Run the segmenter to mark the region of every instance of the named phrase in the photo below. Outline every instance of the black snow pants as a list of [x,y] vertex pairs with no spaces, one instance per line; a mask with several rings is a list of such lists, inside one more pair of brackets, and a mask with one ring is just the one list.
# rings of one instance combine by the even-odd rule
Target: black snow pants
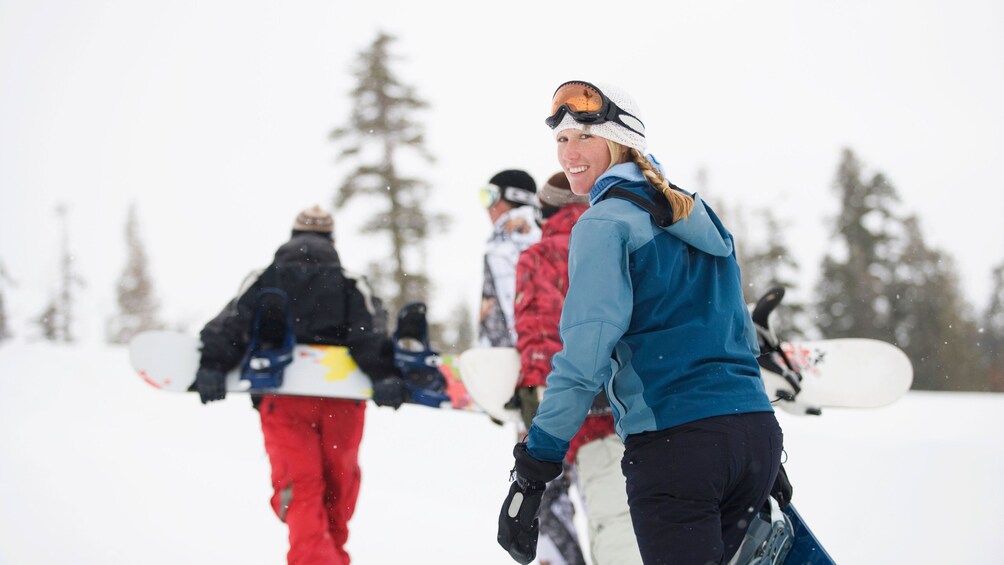
[[727,563],[739,548],[755,512],[765,502],[779,470],[783,439],[782,432],[773,413],[765,412],[712,417],[658,431],[632,435],[627,438],[622,466],[627,482],[628,501],[636,535],[645,565],[670,564],[699,565]]

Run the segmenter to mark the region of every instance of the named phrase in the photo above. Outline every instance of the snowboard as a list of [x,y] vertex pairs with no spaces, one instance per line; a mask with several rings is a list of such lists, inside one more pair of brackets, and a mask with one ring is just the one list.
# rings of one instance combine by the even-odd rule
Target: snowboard
[[792,503],[783,512],[790,522],[792,530],[792,543],[785,559],[784,563],[804,565],[834,565],[835,562],[821,545],[795,508]]
[[[257,297],[246,351],[239,366],[226,375],[225,383],[227,392],[243,392],[369,400],[373,395],[373,384],[358,366],[345,346],[296,344],[288,296],[281,289],[269,287],[260,290]],[[481,412],[472,401],[460,379],[457,359],[452,356],[441,356],[430,347],[426,304],[418,301],[405,304],[397,314],[397,326],[392,336],[393,358],[407,389],[407,402],[433,407]],[[129,353],[132,365],[143,380],[158,389],[183,392],[196,390],[194,383],[201,356],[199,339],[180,332],[158,330],[140,333],[130,343]]]
[[[297,345],[293,349],[293,361],[285,369],[282,385],[274,389],[253,389],[246,380],[242,380],[239,368],[228,372],[226,382],[227,392],[245,392],[353,399],[370,399],[372,395],[372,383],[353,360],[346,347],[323,345]],[[134,337],[129,346],[129,356],[132,367],[146,383],[160,390],[175,392],[195,392],[194,381],[199,364],[201,343],[198,337],[176,331],[157,330],[143,332]],[[436,402],[434,407],[481,412],[474,403],[461,380],[456,356],[440,356],[437,369],[446,381],[442,402]],[[430,405],[413,399],[410,403]]]
[[[783,376],[780,367],[774,365],[774,372],[762,367],[761,374],[766,392],[777,407],[796,415],[819,414],[824,407],[857,408],[876,408],[892,403],[909,390],[912,380],[912,364],[898,347],[878,340],[849,338],[831,340],[782,342],[779,347],[794,367],[795,383]],[[474,402],[490,415],[502,421],[519,421],[519,411],[504,407],[513,395],[519,376],[519,356],[514,348],[471,348],[460,355],[460,366],[466,388]]]
[[764,294],[752,308],[751,317],[757,333],[761,354],[758,359],[766,392],[774,404],[787,412],[799,415],[819,415],[824,407],[851,408],[877,408],[894,402],[911,388],[913,376],[912,364],[904,352],[894,345],[880,340],[860,338],[845,338],[811,341],[784,341],[779,338],[770,323],[770,315],[782,300],[785,292],[783,287],[774,287]]
[[464,375],[464,384],[469,397],[485,412],[494,419],[505,422],[518,423],[523,421],[518,409],[505,407],[514,396],[519,377],[521,359],[515,348],[507,347],[479,347],[464,351],[458,358],[459,371]]
[[778,346],[800,378],[795,384],[785,377],[782,372],[763,367],[761,372],[766,392],[779,408],[794,414],[817,414],[824,408],[875,408],[887,405],[897,400],[911,388],[913,374],[912,365],[905,353],[896,346],[879,340],[858,338],[845,338],[816,341],[782,342]]

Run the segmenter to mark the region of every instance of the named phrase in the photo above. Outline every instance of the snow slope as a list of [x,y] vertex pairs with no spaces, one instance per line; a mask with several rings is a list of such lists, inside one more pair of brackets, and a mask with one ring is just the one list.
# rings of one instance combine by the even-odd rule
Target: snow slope
[[[202,407],[195,395],[162,393],[146,385],[130,370],[124,348],[5,343],[0,350],[0,565],[66,564],[283,564],[287,532],[268,507],[269,474],[257,418],[246,397],[234,394],[224,402]],[[999,533],[1004,530],[1004,395],[911,392],[895,405],[872,411],[829,411],[820,417],[796,417],[780,413],[788,455],[786,467],[795,486],[795,503],[836,560],[842,564],[931,563],[1001,564]],[[406,406],[396,411],[370,406],[362,449],[363,485],[348,547],[355,563],[478,564],[512,563],[494,541],[497,512],[508,485],[514,429],[495,426],[479,415]]]

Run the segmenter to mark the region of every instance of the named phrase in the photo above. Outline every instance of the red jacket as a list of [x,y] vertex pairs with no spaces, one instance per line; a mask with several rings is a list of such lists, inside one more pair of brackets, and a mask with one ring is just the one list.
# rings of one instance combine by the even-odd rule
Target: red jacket
[[543,386],[551,369],[551,357],[562,348],[559,332],[559,321],[568,285],[568,249],[572,227],[589,206],[584,205],[565,205],[543,225],[541,240],[522,252],[519,257],[516,270],[516,294],[514,306],[514,320],[518,339],[516,347],[521,357],[520,387]]
[[[587,209],[588,205],[565,205],[543,225],[541,240],[521,253],[517,265],[516,291],[514,318],[518,338],[517,347],[521,357],[521,370],[520,387],[543,386],[551,369],[551,357],[563,348],[559,333],[560,318],[568,283],[568,249],[572,226]],[[572,441],[565,459],[573,464],[579,447],[614,433],[613,416],[589,416]]]

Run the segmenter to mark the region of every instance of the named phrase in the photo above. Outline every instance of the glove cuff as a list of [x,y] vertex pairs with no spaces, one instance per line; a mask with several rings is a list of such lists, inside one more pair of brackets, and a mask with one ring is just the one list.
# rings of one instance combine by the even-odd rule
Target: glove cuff
[[515,458],[515,471],[518,477],[522,478],[528,481],[544,483],[550,482],[559,476],[562,471],[562,464],[559,462],[540,461],[529,454],[525,443],[519,443],[514,446],[513,454]]

